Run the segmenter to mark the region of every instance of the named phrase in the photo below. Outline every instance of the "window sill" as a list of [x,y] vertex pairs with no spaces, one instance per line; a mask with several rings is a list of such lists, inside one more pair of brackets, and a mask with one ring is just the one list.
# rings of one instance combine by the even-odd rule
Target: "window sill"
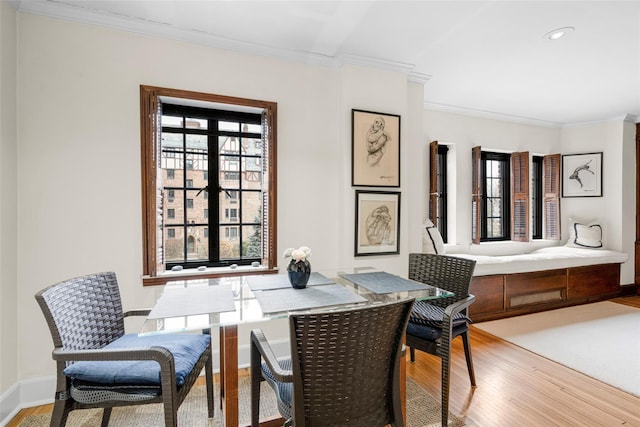
[[208,268],[202,271],[193,269],[177,271],[166,271],[156,276],[142,276],[143,286],[165,285],[167,282],[180,280],[199,279],[204,279],[226,277],[247,275],[270,274],[277,274],[279,270],[276,268],[270,269],[264,266],[253,267],[251,266],[237,266],[236,268],[224,267]]

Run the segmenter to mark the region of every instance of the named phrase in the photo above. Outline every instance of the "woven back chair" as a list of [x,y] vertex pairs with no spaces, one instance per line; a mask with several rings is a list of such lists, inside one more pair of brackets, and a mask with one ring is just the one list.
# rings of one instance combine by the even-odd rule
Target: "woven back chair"
[[291,358],[278,361],[261,330],[253,330],[251,334],[251,352],[252,426],[258,426],[259,416],[260,382],[265,379],[275,390],[280,414],[290,423],[298,427],[315,426],[336,426],[343,425],[371,427],[388,425],[404,426],[401,406],[399,372],[404,334],[413,299],[403,301],[344,310],[290,315],[290,328]]
[[468,306],[476,299],[469,291],[476,261],[452,256],[417,253],[411,253],[409,257],[409,267],[408,278],[455,293],[453,297],[417,302],[414,306],[407,328],[406,343],[410,350],[411,361],[415,362],[415,349],[420,350],[440,357],[442,362],[442,384],[441,389],[442,415],[442,425],[447,426],[449,401],[451,341],[458,336],[462,337],[465,354],[471,385],[475,387],[476,383],[472,360],[469,336],[469,325],[471,321],[467,315]]
[[[65,426],[70,410],[87,408],[104,408],[102,426],[107,427],[112,407],[156,403],[164,403],[165,426],[177,426],[177,410],[202,370],[206,371],[209,417],[213,417],[213,398],[210,336],[205,334],[170,334],[139,337],[135,334],[125,335],[124,318],[131,315],[147,315],[149,310],[123,312],[116,276],[114,272],[104,272],[67,280],[44,289],[34,295],[46,319],[54,342],[53,358],[56,362],[57,381],[51,426]],[[174,357],[174,353],[180,352],[179,356]]]

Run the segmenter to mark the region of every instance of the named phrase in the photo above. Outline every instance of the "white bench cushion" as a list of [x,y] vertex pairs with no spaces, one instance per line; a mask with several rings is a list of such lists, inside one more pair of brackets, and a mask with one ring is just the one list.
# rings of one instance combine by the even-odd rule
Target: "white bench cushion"
[[453,256],[476,260],[474,276],[480,276],[500,274],[509,274],[548,270],[582,266],[625,262],[629,258],[626,253],[602,249],[597,250],[562,246],[555,246],[536,250],[526,254],[494,256],[463,254],[449,254]]

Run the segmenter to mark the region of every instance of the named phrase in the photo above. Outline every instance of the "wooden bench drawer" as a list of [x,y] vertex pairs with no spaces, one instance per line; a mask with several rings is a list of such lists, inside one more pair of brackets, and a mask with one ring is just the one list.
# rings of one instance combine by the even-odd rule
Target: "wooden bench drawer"
[[469,306],[469,313],[470,317],[481,314],[488,313],[504,312],[504,275],[493,275],[491,276],[481,276],[473,277],[470,288],[470,293],[474,295],[477,299]]

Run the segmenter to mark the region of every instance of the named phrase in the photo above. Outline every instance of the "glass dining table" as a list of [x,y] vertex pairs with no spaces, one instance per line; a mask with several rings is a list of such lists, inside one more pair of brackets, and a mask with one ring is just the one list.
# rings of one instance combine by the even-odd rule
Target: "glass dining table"
[[[293,289],[289,283],[287,274],[251,274],[213,279],[193,279],[168,282],[140,331],[140,335],[201,331],[208,333],[213,328],[219,328],[220,380],[220,392],[225,426],[237,426],[239,418],[238,391],[238,326],[286,318],[292,313],[325,310],[342,309],[354,306],[368,305],[406,299],[426,300],[454,296],[450,292],[369,267],[327,270],[312,273],[306,289]],[[401,367],[401,391],[404,412],[406,367],[403,359]]]

